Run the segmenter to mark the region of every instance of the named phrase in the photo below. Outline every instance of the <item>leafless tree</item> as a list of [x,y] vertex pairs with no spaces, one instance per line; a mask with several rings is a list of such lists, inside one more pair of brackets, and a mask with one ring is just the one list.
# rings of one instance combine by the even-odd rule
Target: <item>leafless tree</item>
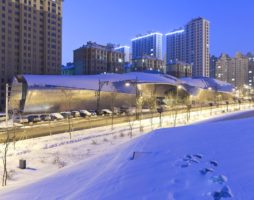
[[13,137],[12,137],[14,149],[15,151],[16,141],[16,126],[15,122],[16,116],[16,111],[14,110],[11,112],[13,113],[12,116],[12,123]]
[[179,89],[180,88],[176,87],[176,91],[175,100],[173,108],[173,114],[174,120],[173,118],[174,124],[173,122],[174,125],[172,126],[176,127],[177,121],[178,112],[179,106],[179,101],[180,103],[179,98]]
[[95,91],[95,95],[97,99],[96,100],[96,108],[98,112],[100,109],[101,94],[102,89],[105,84],[108,85],[109,83],[109,81],[101,81],[99,78],[98,83],[98,89],[99,90]]
[[191,104],[191,100],[190,95],[189,97],[184,99],[185,104],[186,108],[186,123],[188,123],[190,119],[191,107],[192,107]]
[[133,133],[133,129],[135,121],[135,120],[133,116],[130,112],[127,112],[126,114],[128,122],[129,128],[129,132],[130,130],[129,134],[132,139]]
[[138,107],[139,118],[138,116],[139,120],[139,126],[140,132],[143,132],[142,120],[143,116],[143,110],[144,100],[142,96],[141,97],[141,93],[137,99],[136,98],[137,103],[136,103]]
[[[63,89],[61,90],[63,94],[64,94],[66,107],[65,107],[70,113],[71,111],[72,95],[72,91],[67,89]],[[68,130],[70,138],[71,140],[72,136],[72,129],[73,129],[72,125],[71,116],[68,114],[67,118],[68,122]]]
[[156,93],[156,87],[152,93],[151,91],[151,94],[149,98],[148,97],[147,101],[150,111],[150,116],[151,114],[150,121],[151,129],[153,129],[153,117],[154,117],[153,115],[156,109],[156,103],[157,105],[156,100],[157,102]]
[[6,127],[6,133],[3,144],[3,158],[2,156],[3,164],[3,171],[2,182],[2,186],[6,186],[7,184],[8,175],[7,166],[7,155],[10,142],[10,134],[9,129],[10,128]]
[[117,96],[117,92],[113,91],[112,93],[111,91],[111,109],[112,113],[111,118],[111,128],[113,131],[114,127],[114,114],[116,113],[115,108],[115,101]]
[[[47,120],[48,122],[49,135],[51,136],[52,134],[52,128],[51,121],[51,117],[50,113],[47,113],[46,109],[44,113],[45,117],[47,114],[49,119]],[[47,100],[47,95],[43,95],[45,103]]]

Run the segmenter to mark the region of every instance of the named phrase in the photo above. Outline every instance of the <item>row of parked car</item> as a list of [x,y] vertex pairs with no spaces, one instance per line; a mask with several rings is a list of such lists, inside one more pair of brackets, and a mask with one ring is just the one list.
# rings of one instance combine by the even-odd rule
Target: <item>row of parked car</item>
[[106,116],[110,116],[114,113],[111,110],[107,109],[103,109],[99,112],[94,111],[96,110],[82,110],[78,111],[62,112],[58,113],[42,114],[33,114],[24,116],[18,115],[15,117],[14,121],[17,123],[35,123],[43,121],[48,121],[61,120],[71,118],[76,118],[81,117],[85,118],[87,117]]

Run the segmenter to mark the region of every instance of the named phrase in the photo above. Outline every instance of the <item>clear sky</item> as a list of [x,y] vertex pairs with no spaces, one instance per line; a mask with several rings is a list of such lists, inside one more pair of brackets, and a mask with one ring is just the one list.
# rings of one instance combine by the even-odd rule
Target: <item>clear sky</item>
[[126,45],[131,45],[130,40],[138,34],[142,34],[148,31],[157,31],[165,33],[184,25],[193,18],[200,16],[209,20],[211,24],[211,54],[219,55],[224,52],[233,55],[238,51],[245,53],[249,51],[254,52],[254,0],[64,0],[63,7],[63,64],[73,60],[73,50],[83,45],[88,41],[95,41],[102,44],[111,43]]

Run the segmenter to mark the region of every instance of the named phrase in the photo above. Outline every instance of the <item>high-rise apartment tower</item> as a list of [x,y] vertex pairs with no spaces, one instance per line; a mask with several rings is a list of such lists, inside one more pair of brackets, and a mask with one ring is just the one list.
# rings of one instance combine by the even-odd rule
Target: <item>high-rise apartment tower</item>
[[0,0],[0,13],[1,17],[0,24],[0,101],[0,110],[4,110],[5,98],[5,84],[10,81],[14,75],[21,74],[60,74],[62,49],[62,0]]

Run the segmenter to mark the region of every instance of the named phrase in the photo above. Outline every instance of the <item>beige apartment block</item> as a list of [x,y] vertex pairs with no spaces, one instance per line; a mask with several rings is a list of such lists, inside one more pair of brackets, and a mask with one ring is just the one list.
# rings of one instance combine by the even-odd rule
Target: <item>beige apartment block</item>
[[0,98],[0,110],[4,110],[5,98],[5,85],[7,82],[11,82],[13,76],[19,74],[60,74],[62,50],[62,0],[0,0],[0,13],[1,17],[0,24]]
[[225,81],[232,84],[237,87],[241,88],[242,87],[246,84],[248,84],[248,75],[249,61],[248,57],[240,53],[237,53],[235,57],[232,58],[225,54],[222,54],[222,55],[218,60],[216,64],[216,78],[220,80]]

